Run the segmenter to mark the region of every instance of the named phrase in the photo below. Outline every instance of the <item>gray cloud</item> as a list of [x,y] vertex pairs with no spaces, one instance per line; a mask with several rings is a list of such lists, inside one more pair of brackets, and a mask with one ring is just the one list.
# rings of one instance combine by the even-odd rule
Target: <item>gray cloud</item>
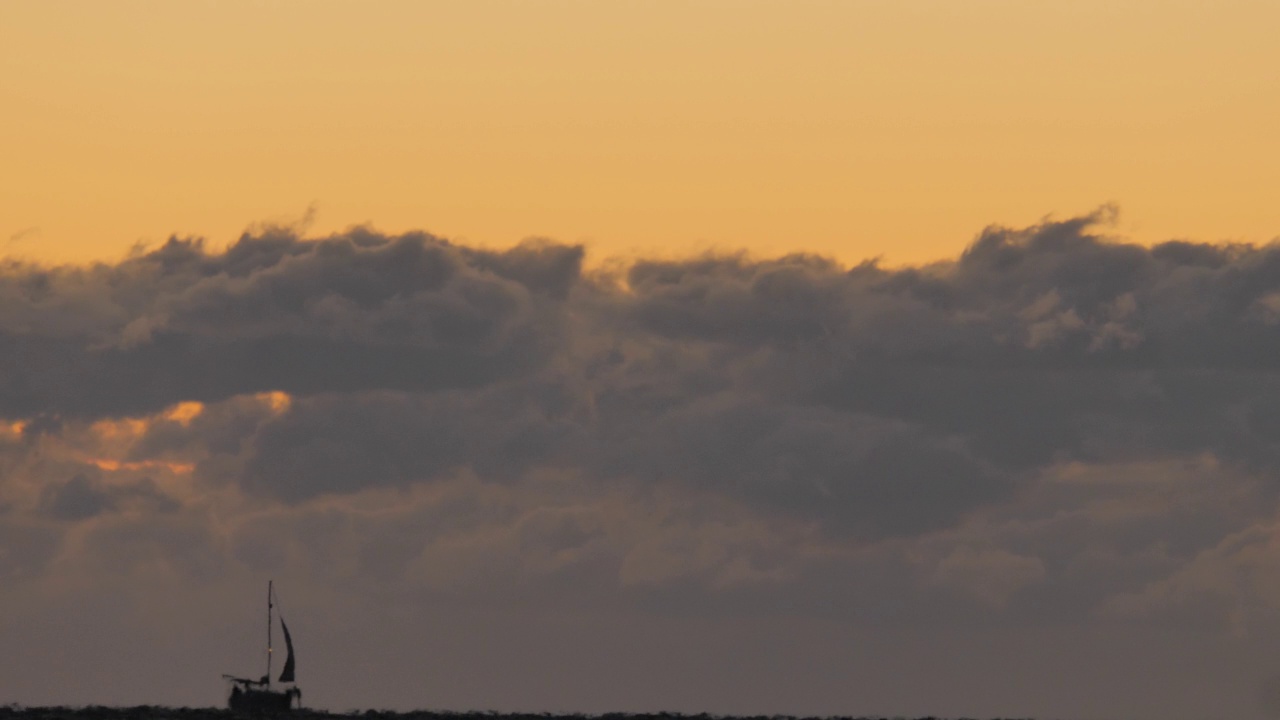
[[130,508],[146,510],[148,514],[172,512],[180,507],[179,503],[161,491],[148,476],[129,482],[106,485],[96,474],[89,476],[83,473],[78,473],[64,483],[45,484],[40,496],[40,509],[49,517],[60,520],[75,521],[90,519],[104,514]]
[[42,494],[42,507],[46,513],[55,518],[65,520],[82,520],[94,517],[106,511],[113,509],[115,505],[113,498],[96,482],[89,480],[84,474],[77,474],[62,485],[46,485]]
[[[716,617],[760,629],[789,619],[905,633],[973,628],[1015,646],[1022,630],[1101,643],[1073,650],[1080,671],[1093,671],[1109,637],[1135,639],[1155,628],[1194,628],[1209,655],[1247,636],[1280,637],[1275,473],[1280,463],[1280,247],[1171,242],[1145,248],[1105,236],[1110,210],[1021,229],[989,227],[956,259],[900,270],[800,254],[764,260],[736,253],[585,269],[583,248],[538,240],[504,251],[477,250],[419,233],[393,237],[362,229],[314,241],[268,227],[217,253],[182,239],[109,265],[49,268],[10,262],[0,274],[0,571],[33,605],[74,585],[119,588],[127,579],[225,596],[234,585],[267,576],[287,578],[319,599],[366,613],[382,603],[411,619],[425,606],[444,614],[519,613],[533,624],[569,612],[681,623]],[[823,698],[865,697],[869,687],[831,676]],[[936,697],[968,698],[971,714],[1002,711],[957,687]],[[1101,712],[1097,707],[1057,703],[1046,713]],[[974,662],[996,673],[1018,669],[993,659]],[[820,712],[860,712],[866,708],[824,705]]]
[[223,253],[206,253],[198,241],[175,241],[112,266],[46,269],[13,264],[0,280],[6,337],[0,407],[11,418],[106,417],[153,412],[187,399],[215,403],[258,392],[284,391],[296,400],[284,414],[221,430],[209,416],[179,433],[173,423],[155,425],[136,453],[162,452],[166,443],[209,444],[206,469],[232,478],[253,493],[293,499],[424,481],[466,465],[499,481],[549,467],[638,482],[689,484],[864,535],[912,533],[946,526],[975,508],[1005,499],[1040,469],[1065,461],[1109,462],[1203,452],[1257,469],[1275,465],[1277,429],[1269,409],[1280,399],[1271,368],[1280,356],[1280,255],[1271,247],[1197,245],[1179,241],[1144,249],[1094,234],[1109,210],[1094,215],[1017,230],[989,227],[957,261],[893,271],[868,263],[851,269],[811,255],[757,261],[741,255],[631,264],[623,276],[581,273],[582,249],[543,241],[500,252],[472,250],[421,233],[389,238],[364,229],[312,242],[279,228],[243,238]]
[[502,253],[461,248],[422,233],[391,238],[361,231],[307,243],[281,230],[243,238],[224,253],[206,254],[199,241],[172,239],[161,248],[112,265],[51,269],[12,263],[0,277],[0,325],[1,411],[12,416],[51,413],[99,417],[142,413],[184,400],[215,400],[268,389],[299,393],[473,386],[536,368],[557,343],[558,300],[578,273],[581,248],[530,244]]
[[[290,501],[428,481],[465,467],[504,483],[548,467],[608,481],[671,484],[734,496],[762,510],[816,520],[833,532],[876,537],[945,528],[975,509],[1006,500],[1044,469],[1063,462],[1118,462],[1201,453],[1259,471],[1276,465],[1279,426],[1269,410],[1280,398],[1272,367],[1280,356],[1280,256],[1273,247],[1213,246],[1175,242],[1144,249],[1095,234],[1104,212],[1019,230],[990,227],[955,261],[894,271],[869,264],[849,268],[805,254],[758,261],[742,255],[634,263],[621,275],[581,272],[582,249],[543,241],[500,252],[474,250],[418,233],[389,238],[365,229],[311,242],[280,228],[245,237],[223,253],[207,253],[198,241],[177,240],[114,265],[49,269],[15,264],[0,279],[3,378],[0,411],[35,428],[61,417],[105,418],[151,413],[179,401],[199,400],[215,408],[189,426],[156,422],[133,452],[139,458],[199,444],[201,476]],[[294,400],[279,416],[235,398],[281,390]]]

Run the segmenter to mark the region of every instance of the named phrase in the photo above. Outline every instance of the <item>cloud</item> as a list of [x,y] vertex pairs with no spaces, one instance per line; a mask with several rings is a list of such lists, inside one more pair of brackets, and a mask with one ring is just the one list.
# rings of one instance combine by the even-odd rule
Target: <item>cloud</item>
[[8,243],[13,244],[30,238],[39,237],[41,231],[39,227],[31,226],[16,231],[10,234],[8,238]]
[[560,298],[579,271],[581,248],[531,244],[503,252],[472,251],[420,233],[391,238],[360,231],[311,243],[280,231],[245,237],[221,254],[204,253],[200,241],[172,239],[160,248],[113,265],[46,268],[12,262],[0,277],[0,333],[7,341],[0,352],[0,411],[20,417],[40,412],[93,417],[143,413],[186,400],[208,401],[270,390],[301,393],[387,389],[430,389],[479,385],[537,367],[557,342]]
[[66,520],[81,520],[94,517],[114,507],[114,500],[98,484],[90,481],[82,474],[77,474],[65,483],[60,485],[46,485],[44,491],[41,504],[46,513],[55,518]]
[[[387,486],[406,487],[468,469],[491,481],[508,483],[549,468],[597,479],[722,493],[763,511],[814,521],[836,535],[873,538],[944,530],[977,509],[1007,501],[1041,472],[1063,462],[1105,463],[1209,453],[1224,463],[1259,469],[1275,466],[1277,434],[1269,419],[1280,388],[1272,377],[1280,344],[1269,309],[1280,288],[1280,256],[1272,246],[1129,245],[1095,233],[1110,211],[1021,229],[987,228],[957,260],[894,271],[867,263],[850,269],[808,254],[758,260],[740,254],[665,261],[637,260],[621,273],[582,272],[583,249],[539,240],[504,251],[479,251],[423,234],[386,236],[364,229],[313,241],[277,227],[246,236],[222,253],[207,253],[198,240],[176,240],[113,265],[48,268],[12,263],[2,275],[0,412],[25,423],[147,415],[192,400],[216,410],[193,424],[153,423],[130,460],[197,447],[198,476],[290,502]],[[292,402],[279,414],[244,399],[279,392]]]
[[151,512],[171,512],[179,508],[179,504],[157,488],[151,478],[143,477],[137,481],[107,485],[98,477],[89,477],[82,473],[78,473],[64,483],[44,485],[40,500],[40,509],[49,517],[60,520],[73,521],[85,520],[129,507],[139,508]]
[[218,253],[180,238],[113,264],[60,268],[9,262],[0,274],[0,573],[37,595],[129,577],[219,591],[251,577],[290,575],[317,594],[367,610],[366,594],[391,602],[551,614],[558,606],[637,617],[655,613],[793,617],[880,627],[934,623],[954,627],[1167,627],[1170,622],[1226,634],[1280,627],[1271,573],[1280,449],[1279,247],[1170,242],[1144,248],[1109,236],[1107,211],[1018,229],[990,226],[957,258],[899,270],[799,254],[775,258],[722,253],[677,260],[636,259],[585,269],[583,248],[536,240],[502,251],[474,249],[418,232],[393,237],[364,229],[308,240],[297,229],[263,228]]
[[998,607],[1004,606],[1010,596],[1021,588],[1041,581],[1046,574],[1043,561],[1035,557],[1020,556],[1004,550],[978,550],[965,546],[959,546],[939,562],[933,573],[932,581],[941,586],[952,587],[985,603]]
[[12,263],[1,277],[3,346],[0,409],[9,418],[105,418],[152,413],[186,400],[226,409],[255,394],[280,391],[295,401],[285,412],[224,431],[205,421],[190,429],[158,423],[137,452],[162,452],[164,443],[215,442],[202,474],[229,478],[251,493],[292,499],[427,481],[466,466],[493,480],[512,480],[547,466],[640,483],[675,483],[734,496],[762,508],[818,520],[831,530],[871,537],[944,528],[975,508],[1005,500],[1038,471],[1064,461],[1107,462],[1210,452],[1224,462],[1271,468],[1277,453],[1267,410],[1279,389],[1269,373],[1280,348],[1268,307],[1280,289],[1280,257],[1271,246],[1128,245],[1094,233],[1111,211],[1092,215],[1020,229],[987,228],[956,261],[894,271],[867,264],[848,269],[815,255],[756,260],[744,255],[634,262],[622,274],[582,273],[583,249],[542,240],[505,251],[479,251],[422,234],[388,237],[363,229],[319,240],[302,240],[291,229],[267,228],[220,253],[207,253],[198,240],[176,240],[113,265],[49,268]]

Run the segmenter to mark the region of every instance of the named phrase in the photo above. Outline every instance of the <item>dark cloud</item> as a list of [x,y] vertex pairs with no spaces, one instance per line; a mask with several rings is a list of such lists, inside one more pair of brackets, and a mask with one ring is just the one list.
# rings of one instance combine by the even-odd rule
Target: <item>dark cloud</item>
[[0,569],[5,578],[35,584],[45,575],[211,588],[260,576],[286,576],[363,614],[384,601],[416,619],[416,602],[453,612],[614,613],[627,618],[792,618],[916,632],[977,628],[995,638],[1032,627],[1067,638],[1071,629],[1182,627],[1223,639],[1253,633],[1280,638],[1280,532],[1275,521],[1280,455],[1280,247],[1169,242],[1146,248],[1106,236],[1109,211],[1020,229],[989,227],[955,260],[895,269],[798,254],[769,260],[731,253],[584,270],[582,248],[538,240],[504,251],[477,250],[418,233],[390,237],[363,229],[313,241],[270,227],[216,253],[182,239],[111,265],[49,268],[10,262],[0,273]]
[[[868,263],[851,269],[807,254],[760,261],[741,255],[633,263],[622,276],[581,273],[582,249],[543,241],[503,251],[479,251],[422,234],[387,237],[364,229],[312,242],[273,228],[212,254],[197,241],[177,240],[114,265],[50,269],[11,264],[0,282],[5,304],[0,409],[36,428],[62,417],[108,417],[153,412],[178,401],[199,400],[218,408],[189,426],[159,422],[134,452],[141,457],[194,443],[206,448],[202,474],[232,478],[251,493],[291,499],[427,481],[465,467],[504,482],[548,466],[604,479],[685,485],[741,498],[763,509],[817,519],[833,530],[875,537],[945,527],[976,508],[1006,499],[1039,470],[1066,461],[1108,462],[1202,452],[1255,468],[1273,467],[1279,430],[1269,410],[1280,398],[1271,370],[1280,357],[1280,256],[1275,248],[1171,242],[1146,249],[1095,234],[1111,211],[1022,229],[987,228],[956,261],[892,271]],[[228,416],[236,397],[281,390],[294,398],[287,412],[269,417],[253,402]]]
[[41,503],[43,511],[55,518],[65,520],[81,520],[94,517],[104,512],[114,508],[114,501],[98,482],[92,481],[82,474],[78,474],[61,485],[45,485]]
[[150,511],[171,512],[180,507],[176,501],[159,490],[150,478],[143,478],[139,481],[109,486],[103,483],[96,473],[92,477],[79,472],[66,482],[45,484],[40,497],[40,508],[45,515],[58,520],[73,521],[85,520],[119,509],[123,506],[142,504]]
[[11,263],[0,277],[0,369],[0,412],[17,417],[41,413],[103,417],[152,411],[182,400],[212,401],[272,389],[301,394],[384,389],[428,389],[480,385],[536,368],[558,344],[561,309],[557,303],[578,274],[581,248],[529,244],[502,253],[465,249],[421,233],[389,238],[360,230],[314,243],[278,231],[243,238],[223,253],[207,254],[199,241],[173,239],[158,249],[109,266],[44,268]]

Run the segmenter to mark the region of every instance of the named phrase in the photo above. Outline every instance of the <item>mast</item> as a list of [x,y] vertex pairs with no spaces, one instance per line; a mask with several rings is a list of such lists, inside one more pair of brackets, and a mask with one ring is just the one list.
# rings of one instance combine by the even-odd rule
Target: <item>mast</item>
[[267,686],[270,687],[271,675],[272,639],[272,581],[269,579],[268,590],[268,612],[267,625],[268,633],[267,656],[267,672],[266,676]]

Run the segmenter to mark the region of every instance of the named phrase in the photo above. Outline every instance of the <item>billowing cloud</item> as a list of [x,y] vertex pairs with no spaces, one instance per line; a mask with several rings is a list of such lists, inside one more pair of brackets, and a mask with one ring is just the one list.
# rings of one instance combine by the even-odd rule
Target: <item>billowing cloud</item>
[[[417,232],[393,237],[362,229],[316,240],[269,228],[216,252],[182,239],[113,264],[51,268],[11,262],[0,271],[0,570],[15,606],[37,613],[69,607],[125,629],[156,602],[133,587],[166,587],[231,627],[243,619],[218,606],[244,584],[275,575],[309,597],[310,648],[349,652],[363,641],[319,619],[342,608],[378,615],[358,626],[371,633],[446,631],[415,614],[424,607],[464,622],[476,612],[511,618],[509,643],[534,642],[526,628],[573,614],[561,664],[591,647],[588,617],[640,625],[715,617],[763,643],[771,629],[801,622],[813,653],[859,665],[859,650],[820,650],[822,635],[930,627],[972,652],[964,627],[1016,644],[1026,631],[1079,643],[1057,670],[1096,668],[1098,654],[1170,627],[1197,633],[1196,652],[1256,652],[1246,638],[1280,631],[1275,475],[1280,451],[1280,247],[1169,242],[1145,248],[1105,236],[1110,209],[1020,229],[988,227],[960,257],[920,267],[846,266],[811,254],[762,259],[739,253],[585,266],[584,248],[540,240],[506,250],[478,250]],[[887,680],[813,679],[800,703],[759,711],[1097,715],[1107,707],[1042,692],[1013,708],[942,681],[946,668],[919,669],[929,693]],[[497,704],[604,710],[638,700],[619,690],[582,705],[514,683]],[[666,697],[690,710],[748,711],[709,685]],[[1184,717],[1207,706],[1176,692],[1138,706],[1134,716]],[[319,699],[342,707],[376,700],[343,688],[337,665],[316,670],[334,683]],[[399,634],[386,660],[372,662],[367,688],[387,666],[422,660]],[[1254,705],[1224,703],[1231,685],[1256,681],[1243,664],[1208,695],[1247,716]],[[483,674],[505,646],[494,640],[459,665]],[[463,682],[440,702],[462,708],[486,696]],[[253,638],[185,635],[167,618],[178,643],[245,643]],[[900,669],[923,657],[907,641],[887,653]],[[991,673],[1023,672],[1016,662],[994,657],[974,662]],[[33,691],[21,701],[51,698],[55,689],[23,674]],[[78,600],[85,592],[115,593],[100,612]],[[154,687],[109,675],[95,689]],[[772,678],[779,666],[764,662],[740,671]],[[9,630],[0,641],[33,643],[31,631]],[[405,689],[390,704],[432,703]],[[543,686],[576,693],[586,688],[568,680]],[[1131,696],[1112,686],[1097,701]],[[200,702],[179,689],[169,702]],[[1159,669],[1174,686],[1182,669]],[[671,677],[630,667],[636,677]]]
[[52,269],[10,264],[2,276],[0,326],[6,340],[0,362],[5,379],[0,388],[0,404],[5,412],[24,416],[40,412],[95,417],[152,411],[186,400],[208,401],[268,390],[303,393],[385,389],[434,389],[482,384],[535,368],[558,343],[561,298],[580,271],[581,248],[527,245],[502,253],[470,250],[422,234],[391,238],[360,232],[309,243],[281,231],[244,238],[224,253],[206,254],[199,241],[172,239],[162,247],[114,265]]

